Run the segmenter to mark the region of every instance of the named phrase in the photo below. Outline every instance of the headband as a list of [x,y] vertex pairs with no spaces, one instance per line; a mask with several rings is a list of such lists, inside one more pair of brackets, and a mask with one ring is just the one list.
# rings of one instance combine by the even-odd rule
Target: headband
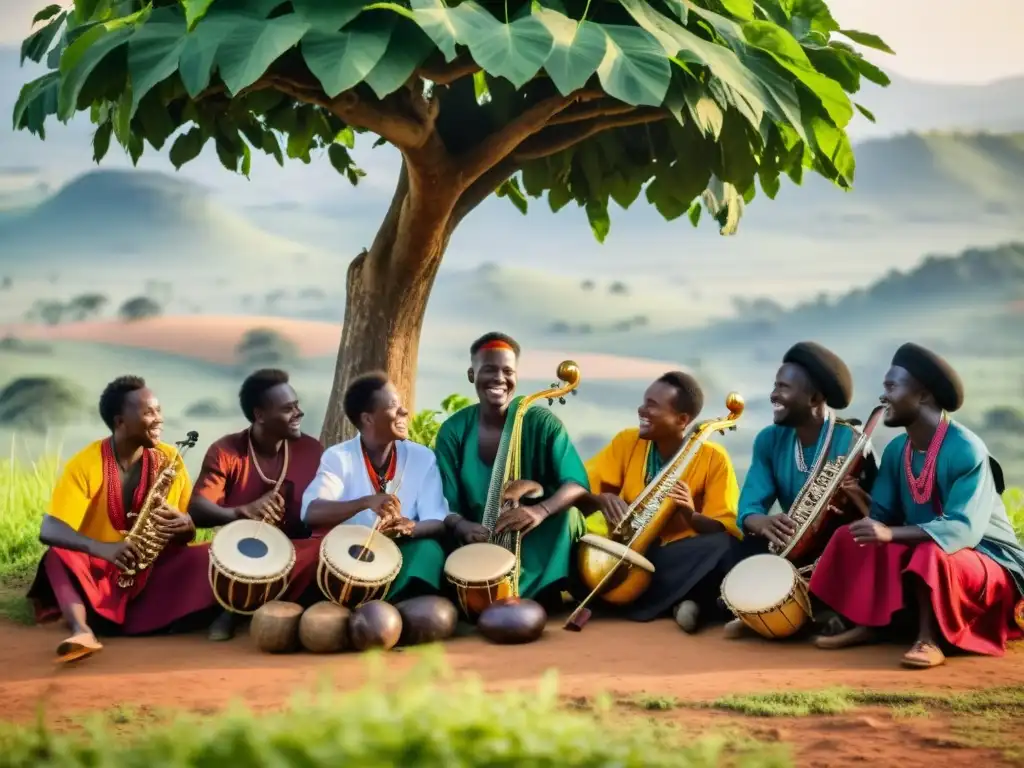
[[514,353],[515,351],[513,347],[509,343],[502,340],[493,340],[482,344],[478,351],[499,350],[506,350]]

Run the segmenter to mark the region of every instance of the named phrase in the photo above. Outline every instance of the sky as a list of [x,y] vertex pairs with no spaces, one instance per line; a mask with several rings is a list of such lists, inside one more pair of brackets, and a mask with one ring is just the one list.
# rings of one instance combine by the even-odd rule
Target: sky
[[[1024,47],[1019,45],[1020,32],[1024,29],[1024,3],[1019,0],[973,0],[969,3],[951,0],[827,0],[834,16],[843,27],[873,32],[881,36],[896,51],[897,57],[883,56],[885,68],[906,77],[934,82],[981,83],[1016,75],[1024,75]],[[53,0],[0,0],[0,45],[17,43],[25,36],[34,13]]]

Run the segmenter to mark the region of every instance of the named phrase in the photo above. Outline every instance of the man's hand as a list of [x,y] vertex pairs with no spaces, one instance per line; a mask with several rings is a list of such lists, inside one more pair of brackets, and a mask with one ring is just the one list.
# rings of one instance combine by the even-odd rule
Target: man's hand
[[387,519],[380,526],[379,531],[385,535],[391,537],[407,537],[412,536],[416,526],[415,521],[404,517],[399,516]]
[[248,504],[238,507],[235,511],[237,519],[248,519],[268,522],[276,525],[282,519],[284,508],[284,500],[278,492],[271,490],[256,500]]
[[166,542],[175,539],[191,539],[195,531],[194,522],[190,516],[179,512],[171,508],[165,502],[152,509],[154,519],[154,526],[157,532]]
[[512,532],[520,532],[523,536],[540,525],[547,516],[547,512],[541,506],[517,506],[505,510],[498,518],[495,528],[495,533]]
[[688,484],[684,480],[679,480],[669,492],[669,496],[676,505],[677,509],[688,519],[696,512],[695,507]]
[[856,478],[847,476],[843,481],[840,487],[842,493],[853,505],[861,514],[865,518],[869,517],[871,506],[871,498],[869,494],[861,488]]
[[121,571],[126,571],[134,567],[140,558],[140,553],[136,545],[126,539],[119,542],[104,543],[101,549],[96,553],[98,557],[114,565]]
[[892,530],[887,526],[880,522],[869,518],[866,518],[852,523],[849,528],[851,534],[855,542],[859,544],[882,544],[891,542],[893,538]]
[[608,493],[602,493],[593,498],[608,524],[609,529],[613,528],[618,525],[625,516],[628,509],[628,506],[622,498],[616,494]]
[[778,515],[751,515],[745,522],[745,526],[753,533],[767,539],[778,547],[786,547],[798,529],[796,523],[785,514]]
[[462,544],[481,543],[486,542],[490,536],[490,532],[485,526],[465,519],[460,519],[456,524],[454,528],[454,532],[458,541]]

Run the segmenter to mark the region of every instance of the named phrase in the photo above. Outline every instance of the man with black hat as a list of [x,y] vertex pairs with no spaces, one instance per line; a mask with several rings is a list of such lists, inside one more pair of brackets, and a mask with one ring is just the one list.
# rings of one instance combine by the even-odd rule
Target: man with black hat
[[[846,364],[832,351],[815,342],[805,341],[796,344],[787,351],[778,370],[770,398],[773,410],[773,424],[761,430],[755,438],[751,462],[740,494],[737,521],[746,538],[744,544],[745,555],[766,551],[769,543],[786,547],[798,527],[786,514],[806,484],[812,481],[823,461],[837,459],[848,452],[857,435],[851,424],[838,419],[834,411],[847,408],[853,396],[852,376]],[[869,488],[878,467],[868,443],[860,487]],[[737,637],[745,632],[738,618],[726,624],[726,637]],[[777,502],[784,514],[771,514],[772,507]],[[843,489],[852,488],[848,482]]]
[[1024,589],[1024,552],[1009,521],[1002,498],[1002,471],[978,436],[947,415],[961,407],[964,395],[960,377],[943,358],[910,342],[897,350],[883,384],[884,424],[907,430],[887,444],[869,501],[870,516],[837,530],[822,556],[809,586],[814,595],[839,613],[853,627],[815,641],[820,648],[837,648],[871,642],[902,608],[915,607],[916,641],[902,659],[903,666],[929,669],[946,661],[940,644],[965,652],[996,656],[1004,654],[1007,641],[1022,634],[1013,619],[1014,606]]

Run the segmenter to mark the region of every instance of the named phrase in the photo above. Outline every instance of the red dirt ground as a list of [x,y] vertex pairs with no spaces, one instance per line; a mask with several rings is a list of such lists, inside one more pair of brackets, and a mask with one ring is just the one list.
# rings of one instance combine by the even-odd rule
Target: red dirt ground
[[[477,675],[496,688],[535,684],[541,674],[552,666],[559,670],[560,690],[569,697],[590,697],[606,691],[622,699],[649,696],[707,700],[719,695],[820,688],[841,685],[885,691],[951,691],[1024,684],[1024,647],[1013,648],[1003,659],[964,657],[951,659],[944,667],[924,672],[903,670],[897,665],[903,648],[889,645],[827,653],[802,644],[772,644],[756,639],[727,642],[716,627],[695,636],[684,636],[670,620],[643,625],[595,619],[582,634],[565,632],[553,621],[540,641],[526,646],[493,646],[477,637],[456,638],[445,644],[448,663],[457,672]],[[75,666],[59,667],[53,663],[54,648],[66,633],[60,625],[30,628],[0,622],[0,715],[9,720],[32,719],[41,703],[55,721],[116,706],[170,707],[209,712],[240,698],[257,710],[279,708],[297,689],[308,688],[328,674],[340,688],[357,686],[362,677],[363,661],[358,654],[269,656],[259,653],[244,633],[231,643],[209,644],[202,635],[108,640],[104,652]],[[851,715],[808,718],[744,718],[712,711],[682,709],[645,713],[701,730],[738,729],[767,741],[782,741],[793,745],[798,765],[851,765],[869,762],[901,766],[967,765],[982,760],[988,765],[1007,764],[997,749],[968,748],[950,736],[951,722],[944,716],[895,720],[890,709],[863,710]],[[413,656],[396,648],[389,657],[396,670],[410,664]]]

